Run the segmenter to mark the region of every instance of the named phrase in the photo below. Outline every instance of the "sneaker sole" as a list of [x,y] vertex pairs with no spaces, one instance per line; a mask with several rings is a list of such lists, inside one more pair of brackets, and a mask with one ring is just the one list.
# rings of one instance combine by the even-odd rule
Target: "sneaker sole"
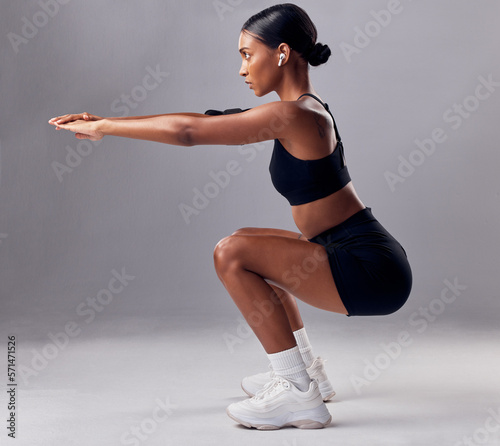
[[258,430],[276,430],[280,429],[284,427],[295,427],[301,429],[319,429],[324,428],[330,424],[332,420],[332,416],[330,414],[326,422],[317,421],[317,420],[304,419],[291,421],[284,424],[283,425],[265,424],[254,423],[249,421],[245,421],[240,419],[235,416],[227,409],[226,412],[229,417],[238,423],[248,428],[254,428]]

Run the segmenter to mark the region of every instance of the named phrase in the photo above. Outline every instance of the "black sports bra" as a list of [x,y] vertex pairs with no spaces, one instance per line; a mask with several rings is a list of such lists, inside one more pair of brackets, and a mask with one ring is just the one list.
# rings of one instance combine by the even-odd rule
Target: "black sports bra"
[[276,139],[269,168],[273,184],[278,192],[284,196],[292,206],[308,203],[328,196],[341,189],[351,181],[345,161],[343,147],[333,116],[330,111],[328,105],[312,94],[305,94],[296,99],[298,100],[305,96],[311,96],[323,105],[332,117],[337,140],[337,144],[333,152],[325,157],[315,160],[304,160],[296,158],[286,150],[278,139]]

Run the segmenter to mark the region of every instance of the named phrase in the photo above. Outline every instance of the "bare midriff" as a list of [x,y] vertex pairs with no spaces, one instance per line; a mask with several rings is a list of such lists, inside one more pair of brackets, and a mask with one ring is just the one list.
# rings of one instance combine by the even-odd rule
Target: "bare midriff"
[[296,206],[292,206],[292,213],[296,226],[308,240],[335,226],[343,222],[353,215],[365,208],[364,204],[360,200],[351,181],[342,189],[324,198],[305,204]]

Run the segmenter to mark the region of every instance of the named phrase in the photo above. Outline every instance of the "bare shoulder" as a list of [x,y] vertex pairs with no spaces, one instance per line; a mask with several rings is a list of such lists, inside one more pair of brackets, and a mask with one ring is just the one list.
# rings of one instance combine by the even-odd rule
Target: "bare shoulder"
[[314,99],[285,103],[290,109],[290,114],[293,114],[294,119],[286,136],[280,139],[285,148],[298,158],[311,159],[320,158],[327,155],[332,151],[336,144],[336,140],[333,128],[333,121],[330,115],[323,105]]
[[256,116],[262,117],[265,121],[269,123],[269,127],[279,125],[286,130],[280,137],[286,139],[296,139],[297,135],[301,134],[315,122],[319,113],[317,108],[303,101],[277,101],[268,103],[252,109]]

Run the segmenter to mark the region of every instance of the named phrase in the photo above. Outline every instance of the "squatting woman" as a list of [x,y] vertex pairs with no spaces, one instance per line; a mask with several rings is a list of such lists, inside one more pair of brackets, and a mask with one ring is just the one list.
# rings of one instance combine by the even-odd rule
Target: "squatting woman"
[[[269,171],[275,188],[289,201],[298,233],[277,229],[243,228],[217,243],[214,253],[215,268],[218,276],[268,354],[272,370],[242,379],[242,386],[251,398],[229,405],[227,414],[243,426],[274,430],[286,426],[305,428],[322,428],[330,423],[331,417],[325,403],[335,393],[326,375],[322,359],[314,356],[295,298],[324,310],[350,316],[391,314],[403,306],[410,293],[412,280],[411,271],[404,249],[375,218],[356,193],[345,160],[343,144],[334,119],[327,104],[319,97],[310,80],[309,65],[317,66],[327,62],[331,53],[328,46],[318,43],[316,27],[304,10],[292,4],[280,4],[262,11],[249,19],[242,28],[239,38],[239,50],[242,60],[240,75],[259,98],[275,91],[280,100],[237,113],[212,112],[205,114],[171,114],[126,118],[102,118],[87,113],[59,116],[48,121],[57,128],[76,132],[76,138],[98,140],[108,135],[153,141],[182,146],[226,144],[236,145],[267,140],[275,140]],[[305,274],[300,274],[300,267],[313,258],[315,266]]]

